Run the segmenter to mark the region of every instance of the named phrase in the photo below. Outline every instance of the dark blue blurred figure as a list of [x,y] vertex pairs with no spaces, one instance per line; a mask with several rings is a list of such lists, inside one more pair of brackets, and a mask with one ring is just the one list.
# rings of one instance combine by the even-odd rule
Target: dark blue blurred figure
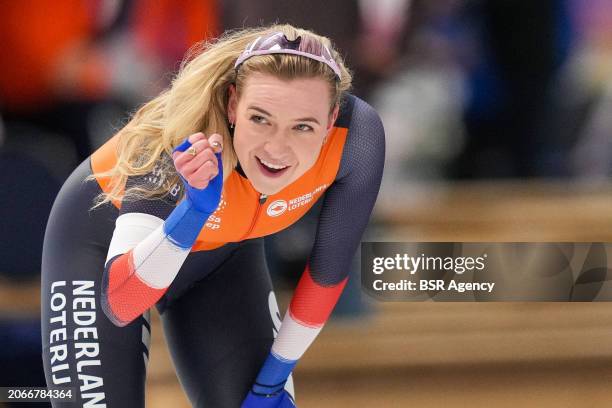
[[[47,169],[25,154],[0,148],[0,183],[3,193],[0,197],[0,249],[0,279],[16,282],[37,280],[40,272],[43,236],[48,215],[60,185],[58,181],[52,177]],[[0,311],[0,386],[46,386],[44,374],[42,369],[40,320],[39,316],[24,317],[18,316],[10,316]],[[20,403],[15,405],[21,407],[43,407],[51,405],[44,403]]]
[[491,0],[466,4],[465,10],[466,22],[478,31],[480,55],[475,64],[468,69],[471,96],[466,107],[465,122],[469,136],[463,153],[456,164],[454,175],[464,178],[497,177],[530,177],[559,171],[543,167],[542,158],[565,142],[547,132],[544,125],[553,80],[566,55],[569,41],[569,28],[565,0],[524,1],[520,0]]

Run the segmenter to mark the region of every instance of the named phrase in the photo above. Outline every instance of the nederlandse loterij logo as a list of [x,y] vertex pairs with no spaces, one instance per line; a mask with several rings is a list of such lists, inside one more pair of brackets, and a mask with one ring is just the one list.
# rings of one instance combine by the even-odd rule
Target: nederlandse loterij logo
[[286,201],[284,200],[276,200],[271,203],[270,204],[267,209],[267,214],[272,217],[274,217],[278,216],[282,214],[286,211],[287,207],[288,206]]
[[314,189],[313,191],[304,194],[298,197],[291,199],[287,202],[287,201],[281,199],[271,202],[267,208],[267,214],[272,217],[280,216],[286,211],[291,211],[307,205],[314,200],[316,196],[324,191],[328,184],[322,184]]

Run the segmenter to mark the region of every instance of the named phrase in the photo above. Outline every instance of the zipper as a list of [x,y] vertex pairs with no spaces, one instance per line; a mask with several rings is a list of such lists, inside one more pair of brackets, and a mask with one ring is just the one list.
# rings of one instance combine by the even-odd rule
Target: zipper
[[258,205],[254,216],[247,233],[239,240],[242,241],[245,239],[250,235],[254,228],[257,220],[261,211],[261,209],[263,205],[266,201],[268,197],[266,194],[260,194],[258,201]]

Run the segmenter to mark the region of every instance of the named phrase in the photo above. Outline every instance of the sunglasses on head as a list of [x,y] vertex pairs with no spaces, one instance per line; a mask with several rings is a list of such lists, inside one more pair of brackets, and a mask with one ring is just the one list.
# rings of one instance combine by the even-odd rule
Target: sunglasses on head
[[300,35],[294,40],[289,40],[283,32],[277,32],[268,35],[259,37],[249,44],[237,59],[235,65],[236,71],[244,61],[253,56],[271,54],[288,54],[299,55],[319,61],[329,66],[335,74],[339,81],[341,77],[341,72],[339,67],[333,58],[331,53],[327,46],[314,38],[309,36],[304,40]]

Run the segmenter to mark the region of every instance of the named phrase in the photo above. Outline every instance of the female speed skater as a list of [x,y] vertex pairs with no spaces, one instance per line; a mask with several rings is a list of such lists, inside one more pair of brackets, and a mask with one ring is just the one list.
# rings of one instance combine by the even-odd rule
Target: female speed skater
[[[52,406],[119,407],[144,407],[145,381],[150,336],[149,309],[156,305],[179,380],[194,407],[295,407],[292,370],[324,326],[347,281],[350,266],[377,197],[384,164],[384,130],[378,114],[367,103],[350,94],[351,74],[328,38],[288,25],[274,25],[225,33],[185,61],[168,89],[138,109],[129,122],[73,172],[59,192],[49,218],[44,241],[42,272],[42,312],[43,358],[48,387],[74,389],[73,402],[54,400]],[[281,321],[264,254],[263,237],[283,230],[301,218],[319,199],[323,200],[313,247],[287,311]]]

